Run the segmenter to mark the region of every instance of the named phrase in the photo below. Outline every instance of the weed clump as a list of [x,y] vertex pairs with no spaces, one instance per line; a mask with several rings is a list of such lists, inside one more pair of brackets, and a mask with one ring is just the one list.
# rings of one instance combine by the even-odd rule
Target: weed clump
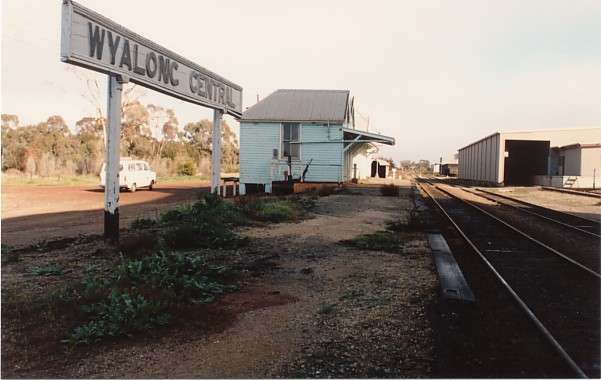
[[1,244],[1,249],[0,253],[1,261],[1,265],[6,265],[16,263],[20,261],[19,255],[17,251],[16,253],[12,248],[5,244]]
[[194,204],[168,210],[157,219],[136,219],[132,226],[138,233],[121,243],[118,247],[121,257],[120,263],[102,277],[88,277],[80,282],[64,288],[56,296],[57,302],[63,305],[79,305],[79,314],[75,317],[86,321],[74,328],[73,332],[65,342],[90,344],[108,337],[127,336],[169,323],[172,319],[172,311],[187,305],[212,302],[216,296],[237,288],[227,268],[212,266],[201,257],[184,254],[176,250],[185,250],[193,248],[230,249],[246,245],[249,241],[232,231],[232,227],[247,224],[254,220],[276,222],[298,219],[303,215],[306,205],[291,199],[258,198],[242,203],[228,202],[215,193],[200,197]]
[[143,218],[139,217],[135,219],[134,219],[129,227],[133,230],[139,230],[148,229],[156,226],[158,222],[154,219],[150,218]]
[[299,216],[299,211],[295,204],[288,200],[276,200],[264,198],[258,198],[246,204],[244,210],[247,215],[252,219],[258,221],[280,222],[288,220],[297,220]]
[[385,231],[380,231],[373,234],[358,236],[354,241],[355,246],[364,249],[370,250],[392,252],[397,252],[403,249],[403,243],[398,235],[391,232]]
[[56,264],[51,264],[47,263],[39,267],[30,267],[26,269],[26,275],[35,276],[42,276],[61,275],[66,274],[71,272],[72,270],[61,266]]
[[232,284],[230,273],[226,268],[212,266],[200,257],[190,257],[178,252],[164,250],[137,260],[126,260],[122,258],[120,264],[104,279],[95,277],[87,278],[70,289],[62,289],[62,301],[71,303],[77,299],[82,300],[80,310],[85,316],[86,322],[76,327],[71,335],[65,342],[90,344],[107,337],[128,336],[166,324],[171,320],[170,310],[182,304],[212,302],[216,295],[235,289],[236,285]]
[[398,197],[400,193],[400,189],[399,186],[393,184],[389,184],[387,185],[382,185],[380,188],[380,193],[384,196],[389,196]]
[[415,232],[423,230],[423,225],[418,211],[414,208],[412,209],[407,209],[407,221],[400,220],[395,220],[387,222],[387,230],[395,232]]
[[282,198],[261,197],[240,201],[239,206],[242,212],[251,220],[261,222],[273,222],[296,221],[306,216],[306,211],[312,207],[312,201],[301,198]]
[[[137,246],[142,248],[148,244],[175,249],[205,248],[220,249],[236,248],[247,244],[248,239],[240,237],[230,229],[236,225],[244,225],[248,223],[248,219],[240,209],[234,204],[226,201],[217,194],[209,194],[199,198],[193,205],[186,205],[166,210],[156,221],[151,219],[135,219],[131,226],[132,229],[141,230],[155,228],[160,230],[155,235],[141,234],[141,238],[133,238],[131,243],[126,244],[133,247]],[[141,240],[138,245],[137,240]]]

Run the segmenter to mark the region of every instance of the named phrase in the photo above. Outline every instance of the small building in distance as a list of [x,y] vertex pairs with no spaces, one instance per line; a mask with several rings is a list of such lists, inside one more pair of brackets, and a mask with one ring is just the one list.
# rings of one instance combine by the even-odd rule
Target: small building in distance
[[371,175],[371,166],[373,155],[377,153],[377,144],[395,145],[394,138],[373,133],[358,128],[355,123],[354,102],[348,90],[300,90],[280,89],[245,111],[240,119],[240,193],[263,192],[271,193],[274,183],[290,182],[323,183],[339,184],[356,179],[362,179]]
[[388,177],[390,172],[391,172],[391,166],[389,162],[383,159],[376,159],[372,161],[371,166],[371,177],[383,178],[387,178]]
[[458,171],[458,154],[454,154],[453,156],[441,157],[438,163],[433,164],[433,172],[436,176],[436,174],[449,177],[457,177]]
[[459,149],[459,178],[480,184],[497,186],[536,185],[559,187],[590,188],[599,183],[601,166],[601,128],[575,128],[573,129],[512,132],[497,132]]

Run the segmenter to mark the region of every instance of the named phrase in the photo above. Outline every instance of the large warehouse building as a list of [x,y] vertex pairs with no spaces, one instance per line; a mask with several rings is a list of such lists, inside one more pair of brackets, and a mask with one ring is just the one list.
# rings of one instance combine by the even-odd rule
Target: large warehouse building
[[601,128],[579,128],[575,129],[511,132],[497,132],[464,147],[459,150],[459,178],[477,183],[497,186],[530,185],[539,185],[557,187],[590,188],[599,185],[601,177]]

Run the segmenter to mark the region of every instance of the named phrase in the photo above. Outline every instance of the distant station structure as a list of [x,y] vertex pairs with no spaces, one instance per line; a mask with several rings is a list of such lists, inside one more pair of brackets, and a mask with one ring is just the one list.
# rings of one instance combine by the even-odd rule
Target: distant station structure
[[562,188],[598,188],[601,178],[601,128],[590,128],[511,132],[497,132],[459,149],[458,164],[458,178],[480,184],[498,186],[510,186],[537,185]]
[[450,177],[457,177],[458,171],[458,160],[459,156],[457,153],[453,155],[444,157],[440,157],[439,163],[433,163],[433,173],[439,175]]
[[354,179],[368,178],[371,174],[371,166],[378,144],[394,145],[394,138],[362,130],[355,121],[354,102],[348,90],[315,90],[281,89],[271,94],[243,113],[240,119],[240,195],[252,192],[261,192],[272,193],[273,187],[287,183],[339,184]]

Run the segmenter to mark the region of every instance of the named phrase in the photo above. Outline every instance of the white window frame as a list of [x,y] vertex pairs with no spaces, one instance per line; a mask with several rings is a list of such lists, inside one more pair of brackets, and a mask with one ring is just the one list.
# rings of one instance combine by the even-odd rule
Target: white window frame
[[[300,144],[301,140],[301,123],[295,123],[287,122],[285,123],[281,123],[280,128],[280,159],[287,159],[288,156],[283,155],[285,152],[284,145],[287,141],[290,146],[291,155],[292,155],[292,146],[297,146],[298,152],[298,156],[292,156],[293,161],[301,161],[301,148]],[[293,126],[297,126],[298,130],[298,136],[297,140],[284,140],[285,131],[284,130],[287,125]]]

